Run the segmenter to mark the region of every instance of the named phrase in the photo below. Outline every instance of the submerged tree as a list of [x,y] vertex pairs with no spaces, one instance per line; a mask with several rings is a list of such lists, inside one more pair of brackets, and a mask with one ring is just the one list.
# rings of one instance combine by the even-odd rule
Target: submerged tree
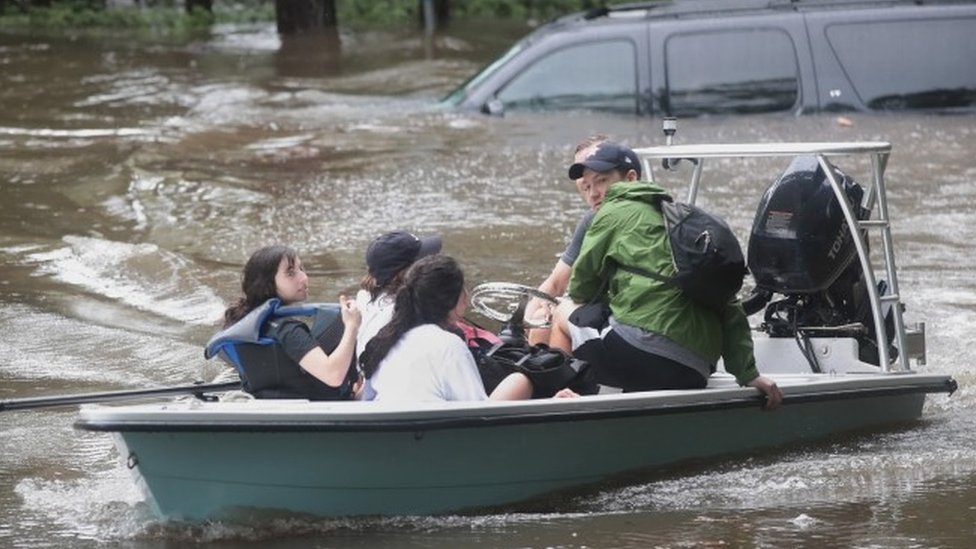
[[432,22],[427,20],[431,16],[434,26],[442,26],[448,22],[450,15],[450,0],[418,0],[418,13],[420,20],[420,25],[426,27]]
[[280,34],[298,34],[331,29],[333,33],[337,26],[336,5],[334,0],[275,0],[275,6],[277,25],[277,29]]

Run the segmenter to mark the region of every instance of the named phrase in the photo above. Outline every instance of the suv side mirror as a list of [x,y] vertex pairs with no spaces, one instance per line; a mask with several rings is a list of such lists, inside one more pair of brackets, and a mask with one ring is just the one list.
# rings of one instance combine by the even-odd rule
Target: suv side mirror
[[504,115],[504,104],[501,100],[497,98],[493,98],[485,103],[482,107],[482,112],[489,115],[496,116],[500,116]]

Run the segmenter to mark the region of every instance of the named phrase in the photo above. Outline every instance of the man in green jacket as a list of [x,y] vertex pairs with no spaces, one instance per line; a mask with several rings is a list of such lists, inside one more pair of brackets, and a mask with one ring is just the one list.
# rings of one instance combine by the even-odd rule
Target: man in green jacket
[[662,389],[703,388],[721,356],[726,370],[742,385],[754,386],[767,396],[767,408],[776,408],[783,399],[776,383],[758,373],[753,352],[753,343],[746,315],[738,300],[731,301],[719,312],[691,300],[678,287],[620,268],[628,266],[669,276],[674,273],[670,245],[658,201],[669,198],[665,190],[651,183],[634,180],[639,168],[639,159],[631,149],[610,141],[600,144],[589,157],[570,166],[569,178],[609,178],[617,183],[611,184],[585,235],[579,256],[574,264],[569,287],[569,297],[556,309],[551,344],[593,364],[597,382],[631,391]]

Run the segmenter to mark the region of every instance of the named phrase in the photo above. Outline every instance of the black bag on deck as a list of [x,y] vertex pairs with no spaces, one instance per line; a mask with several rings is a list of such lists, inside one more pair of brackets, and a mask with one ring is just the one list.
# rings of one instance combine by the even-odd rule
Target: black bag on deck
[[690,298],[714,310],[720,310],[733,299],[741,288],[747,270],[739,241],[724,220],[694,205],[662,199],[660,206],[664,219],[672,254],[672,259],[676,273],[670,277],[631,266],[619,265],[623,270],[658,280],[678,287]]
[[500,343],[489,347],[471,347],[485,388],[486,393],[490,394],[504,378],[513,373],[519,372],[525,374],[533,385],[533,399],[551,397],[560,390],[568,387],[581,394],[594,394],[598,388],[585,380],[586,363],[572,358],[557,349],[552,349],[542,343],[531,346],[515,345]]

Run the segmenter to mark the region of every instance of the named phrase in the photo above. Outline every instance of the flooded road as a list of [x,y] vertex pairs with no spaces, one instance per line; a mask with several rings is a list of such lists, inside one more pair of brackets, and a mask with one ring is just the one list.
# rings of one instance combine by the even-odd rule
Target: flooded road
[[[0,399],[178,384],[221,375],[223,366],[203,360],[202,350],[225,306],[238,292],[240,270],[250,251],[273,241],[298,247],[310,272],[312,301],[331,301],[358,285],[366,245],[376,234],[399,228],[443,234],[445,251],[461,260],[469,282],[508,281],[536,285],[549,273],[583,206],[565,172],[574,144],[597,131],[637,146],[663,143],[657,119],[581,114],[529,114],[497,118],[438,110],[436,100],[525,32],[510,26],[466,28],[459,24],[427,45],[420,34],[383,30],[343,32],[341,54],[310,54],[323,49],[313,41],[281,44],[272,27],[218,27],[209,36],[177,41],[103,37],[47,38],[0,34],[0,379]],[[273,519],[249,525],[161,523],[153,517],[106,435],[73,430],[75,409],[4,412],[0,418],[0,547],[175,547],[204,541],[222,547],[351,547],[825,547],[969,547],[976,534],[976,401],[970,344],[976,323],[976,290],[972,254],[976,233],[976,116],[849,116],[852,125],[839,124],[835,116],[710,118],[681,121],[676,142],[887,140],[895,145],[887,173],[900,285],[909,321],[927,323],[929,362],[919,370],[953,375],[961,387],[954,396],[930,396],[922,423],[904,429],[655,472],[628,485],[587,492],[540,509],[490,515],[346,520]],[[726,216],[741,236],[747,234],[761,193],[786,164],[772,160],[720,166],[701,201]],[[858,179],[866,182],[866,165],[838,163]]]

